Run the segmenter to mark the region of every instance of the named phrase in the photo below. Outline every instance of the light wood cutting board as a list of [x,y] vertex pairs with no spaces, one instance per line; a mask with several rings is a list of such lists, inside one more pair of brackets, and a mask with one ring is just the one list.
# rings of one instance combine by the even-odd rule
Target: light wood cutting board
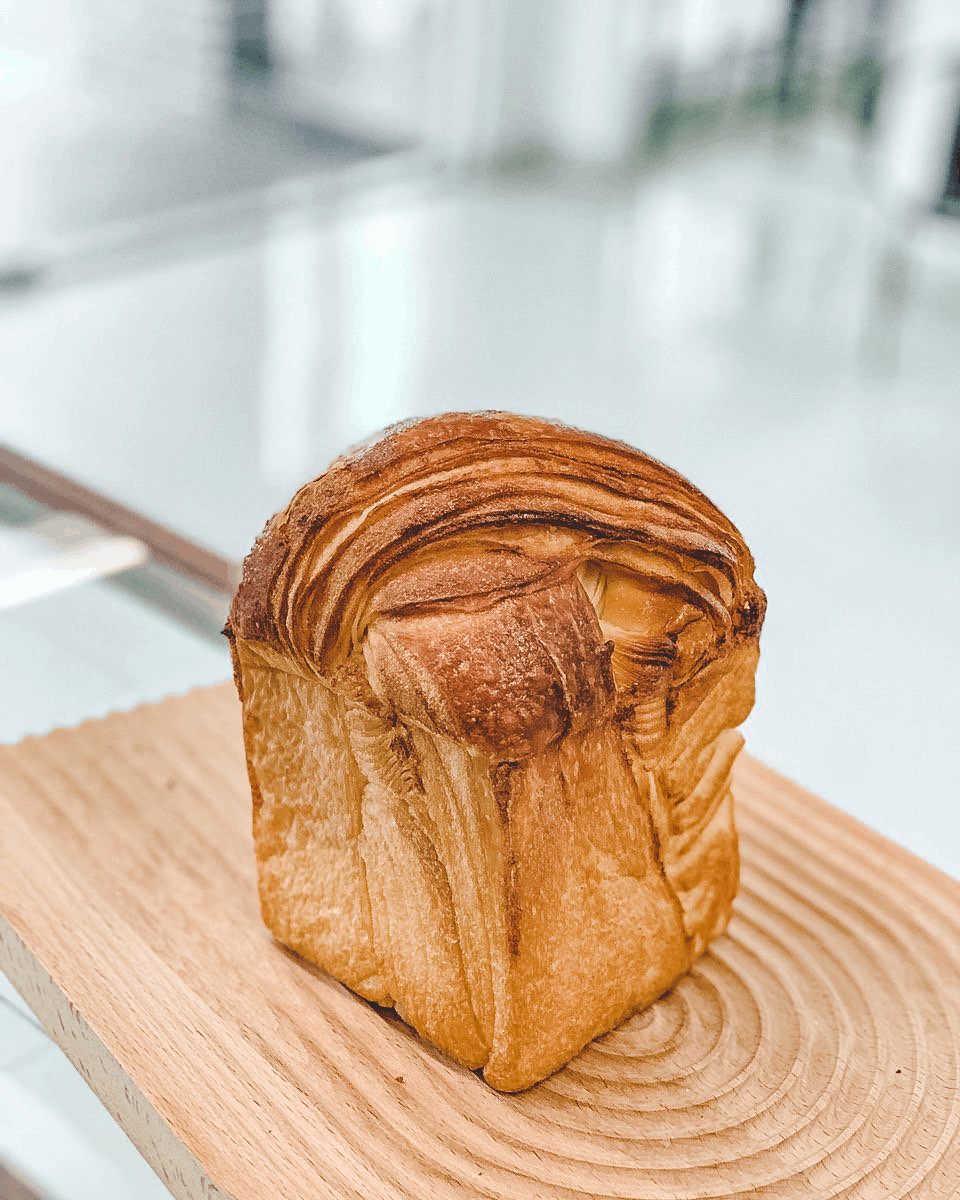
[[744,758],[735,778],[744,867],[742,891],[730,930],[666,998],[589,1047],[565,1070],[521,1096],[499,1096],[476,1076],[445,1061],[393,1017],[369,1006],[274,944],[259,920],[238,703],[228,684],[0,750],[0,965],[176,1197],[311,1200],[315,1197],[631,1197],[640,1200],[746,1197],[946,1200],[960,1194],[960,885],[757,763]]

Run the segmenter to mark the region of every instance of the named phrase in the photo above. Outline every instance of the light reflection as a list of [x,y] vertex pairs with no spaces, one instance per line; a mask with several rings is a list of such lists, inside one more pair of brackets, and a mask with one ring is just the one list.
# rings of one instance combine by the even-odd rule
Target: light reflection
[[363,244],[380,262],[386,265],[390,263],[399,243],[400,237],[400,225],[396,219],[388,217],[380,217],[368,223],[363,232]]
[[346,222],[339,236],[340,269],[343,273],[344,303],[345,370],[339,384],[337,409],[342,435],[349,442],[358,440],[409,414],[417,388],[417,367],[423,351],[422,309],[424,302],[424,281],[413,243],[414,223],[410,214],[401,212],[391,217],[379,216]]
[[416,21],[423,16],[428,6],[428,0],[350,0],[336,5],[340,18],[347,26],[357,42],[375,53],[389,52],[402,45],[409,36]]
[[322,469],[335,446],[325,415],[330,407],[344,349],[340,326],[340,269],[334,235],[327,227],[281,214],[274,218],[273,229],[264,244],[264,348],[261,362],[260,415],[258,450],[261,475],[268,483],[291,489]]
[[632,296],[634,333],[644,337],[677,341],[688,338],[696,326],[731,321],[742,311],[755,252],[752,214],[715,197],[699,197],[690,186],[677,181],[654,186],[641,196],[635,211],[630,257],[634,265]]
[[56,514],[23,529],[0,526],[0,610],[16,607],[89,581],[125,571],[148,562],[149,554],[144,544],[137,539],[109,535],[84,519],[71,514]]

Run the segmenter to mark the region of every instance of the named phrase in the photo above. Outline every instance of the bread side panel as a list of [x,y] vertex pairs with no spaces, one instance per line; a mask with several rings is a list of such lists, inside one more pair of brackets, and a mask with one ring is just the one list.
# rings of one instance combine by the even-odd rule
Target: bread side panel
[[241,646],[244,738],[254,791],[253,823],[262,913],[275,938],[367,998],[380,1003],[390,1003],[373,939],[364,867],[360,853],[361,807],[364,781],[351,754],[340,699],[324,684],[246,659]]
[[644,755],[640,742],[625,728],[624,736],[637,784],[647,795],[658,831],[664,873],[680,903],[693,959],[728,925],[739,884],[739,855],[730,780],[733,765],[744,741],[736,727],[748,716],[754,701],[754,680],[758,656],[756,643],[746,643],[729,652],[710,669],[709,677],[678,697],[663,741],[654,755]]
[[500,1019],[485,1079],[502,1090],[521,1090],[560,1067],[587,1042],[660,996],[690,964],[681,910],[661,871],[651,817],[623,755],[618,728],[608,724],[570,736],[559,746],[500,773],[499,786],[508,808],[508,915],[511,961],[508,1003]]
[[404,1020],[456,1060],[472,1068],[486,1062],[489,1046],[476,1017],[465,960],[471,947],[464,944],[464,926],[459,922],[440,835],[431,812],[443,811],[443,798],[431,794],[431,781],[425,778],[410,734],[400,722],[354,695],[344,693],[345,717],[352,753],[364,779],[361,804],[362,828],[359,845],[365,868],[375,943],[390,1000]]
[[446,737],[413,727],[409,730],[423,784],[423,796],[438,855],[450,884],[451,901],[472,1006],[487,1049],[492,1042],[498,1013],[505,1004],[508,961],[505,906],[504,832],[491,785],[488,756],[474,752]]

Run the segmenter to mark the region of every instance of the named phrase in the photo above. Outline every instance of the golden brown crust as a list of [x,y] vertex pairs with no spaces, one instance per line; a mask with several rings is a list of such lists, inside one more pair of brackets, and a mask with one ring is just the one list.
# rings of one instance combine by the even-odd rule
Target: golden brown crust
[[608,663],[610,647],[606,647],[595,613],[577,581],[567,578],[549,587],[497,600],[482,610],[443,609],[377,619],[368,626],[364,649],[373,688],[384,700],[393,699],[399,709],[420,723],[498,760],[516,760],[541,752],[572,730],[597,721],[614,698]]
[[244,720],[264,918],[277,937],[369,998],[395,1007],[422,1034],[503,1091],[524,1088],[558,1068],[587,1041],[662,994],[728,922],[739,876],[729,771],[743,741],[735,728],[750,711],[764,596],[753,580],[753,562],[734,526],[678,474],[627,446],[551,423],[503,414],[452,414],[396,428],[305,487],[269,524],[248,558],[228,626]]
[[452,551],[463,538],[473,545],[489,537],[491,548],[510,548],[506,530],[522,543],[525,530],[551,529],[568,560],[581,560],[583,546],[625,543],[641,551],[652,546],[666,563],[670,587],[703,611],[715,627],[715,641],[757,635],[766,602],[753,580],[753,561],[736,529],[696,488],[671,469],[624,444],[542,420],[501,413],[447,414],[397,426],[379,441],[337,461],[324,475],[301,488],[284,511],[271,520],[246,560],[227,626],[235,636],[264,642],[324,673],[336,668],[362,634],[373,588],[442,543]]

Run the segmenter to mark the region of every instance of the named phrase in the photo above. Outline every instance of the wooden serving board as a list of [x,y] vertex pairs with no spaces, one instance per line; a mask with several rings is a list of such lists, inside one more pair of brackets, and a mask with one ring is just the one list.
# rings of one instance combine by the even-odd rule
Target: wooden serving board
[[754,761],[744,759],[735,779],[744,864],[742,892],[730,930],[666,998],[591,1046],[563,1071],[525,1094],[501,1096],[424,1045],[393,1016],[376,1010],[274,944],[259,920],[238,704],[229,684],[25,742],[0,752],[0,965],[176,1197],[311,1200],[322,1197],[630,1197],[642,1200],[747,1197],[950,1198],[960,1193],[960,885]]

